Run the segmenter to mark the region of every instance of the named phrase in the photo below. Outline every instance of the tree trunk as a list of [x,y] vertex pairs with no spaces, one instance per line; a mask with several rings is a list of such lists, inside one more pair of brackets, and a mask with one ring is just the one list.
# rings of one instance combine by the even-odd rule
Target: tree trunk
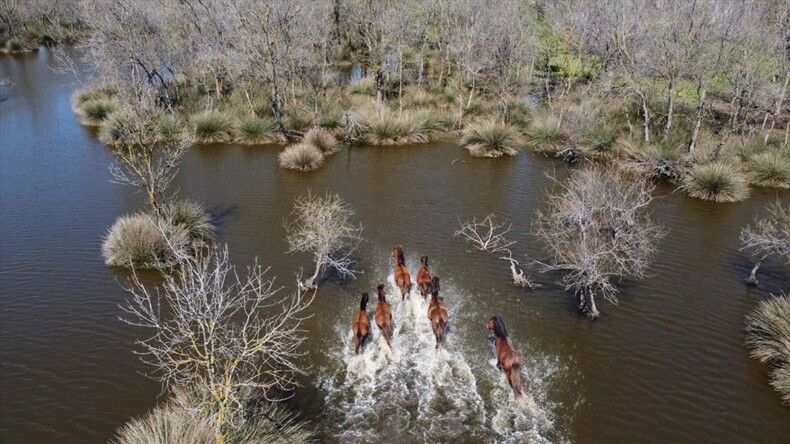
[[403,107],[403,95],[402,97],[403,91],[403,51],[399,48],[398,56],[399,68],[399,114],[402,113]]
[[377,103],[384,103],[384,95],[383,91],[384,85],[384,75],[383,71],[380,67],[376,73],[374,79],[375,79],[377,95]]
[[644,139],[646,143],[650,143],[650,127],[651,117],[646,98],[644,95],[640,95],[642,102],[643,111],[644,117]]
[[774,129],[776,121],[781,111],[781,106],[783,105],[786,95],[788,84],[790,81],[790,71],[788,71],[785,76],[785,80],[781,91],[779,99],[774,110],[772,114],[772,122],[770,128],[766,132],[764,138],[764,144],[767,144],[771,131]]
[[595,319],[599,317],[600,317],[600,313],[597,309],[593,292],[589,290],[589,308],[587,314],[590,319]]
[[690,142],[688,152],[693,153],[696,146],[697,141],[703,117],[705,100],[707,92],[707,88],[702,88],[699,95],[697,110],[695,121]]
[[668,96],[667,120],[664,128],[664,132],[665,138],[668,137],[670,131],[672,126],[673,121],[674,103],[674,80],[670,80],[669,85]]
[[758,286],[758,281],[756,277],[756,273],[757,273],[762,263],[767,257],[767,254],[758,260],[752,269],[750,275],[745,281],[748,286]]

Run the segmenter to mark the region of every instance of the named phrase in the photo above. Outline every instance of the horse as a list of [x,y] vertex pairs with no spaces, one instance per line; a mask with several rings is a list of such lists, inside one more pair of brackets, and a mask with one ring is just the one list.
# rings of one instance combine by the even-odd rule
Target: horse
[[437,350],[444,343],[447,325],[449,319],[447,310],[442,298],[438,297],[440,286],[440,282],[439,277],[433,276],[430,287],[432,296],[429,303],[428,312],[428,317],[431,321],[433,330],[437,341],[436,346]]
[[405,265],[405,261],[403,252],[401,246],[395,246],[392,251],[391,256],[396,259],[396,265],[394,273],[396,284],[400,290],[402,295],[402,300],[404,300],[411,290],[412,286],[410,275]]
[[425,299],[430,292],[431,282],[431,275],[428,269],[428,256],[422,256],[421,261],[422,265],[418,272],[417,279],[418,288],[421,296]]
[[519,398],[522,394],[521,370],[522,362],[521,358],[508,339],[508,333],[504,321],[500,315],[494,315],[487,321],[486,326],[488,330],[493,330],[495,337],[497,360],[497,367],[505,371],[509,384],[513,390],[516,398]]
[[362,295],[360,305],[360,309],[354,317],[352,325],[352,329],[354,336],[355,353],[358,355],[360,353],[360,349],[364,344],[370,332],[370,327],[368,315],[366,309],[369,298],[368,292],[363,292]]
[[392,328],[392,314],[390,305],[386,301],[383,284],[380,284],[376,287],[378,295],[378,303],[375,310],[375,321],[382,333],[391,350]]

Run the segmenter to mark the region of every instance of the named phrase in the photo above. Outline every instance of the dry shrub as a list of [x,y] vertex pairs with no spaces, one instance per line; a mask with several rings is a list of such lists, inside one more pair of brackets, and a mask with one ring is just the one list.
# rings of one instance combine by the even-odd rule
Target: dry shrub
[[790,405],[790,298],[785,293],[761,302],[746,318],[746,343],[752,351],[750,356],[774,367],[770,375],[770,383],[780,395],[783,403]]
[[320,149],[313,145],[308,143],[303,142],[288,146],[278,155],[279,164],[282,168],[291,169],[302,171],[309,171],[317,169],[323,165],[324,157]]

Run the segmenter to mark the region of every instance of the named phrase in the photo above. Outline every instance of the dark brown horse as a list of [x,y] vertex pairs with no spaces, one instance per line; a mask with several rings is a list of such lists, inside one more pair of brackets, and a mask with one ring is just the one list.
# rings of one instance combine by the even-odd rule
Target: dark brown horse
[[437,350],[444,343],[445,339],[447,324],[449,319],[447,310],[442,298],[438,296],[440,288],[439,277],[433,276],[430,287],[430,291],[432,295],[429,303],[428,312],[428,317],[431,321],[433,330],[437,341],[436,346]]
[[421,295],[424,299],[428,296],[430,292],[431,282],[431,275],[428,269],[428,256],[422,256],[421,261],[422,265],[418,272],[417,279],[418,289]]
[[504,321],[500,315],[493,315],[487,322],[486,326],[488,330],[493,330],[495,337],[497,359],[497,363],[499,368],[505,371],[509,383],[517,399],[522,395],[521,369],[522,363],[521,358],[509,341],[508,334]]
[[390,305],[386,301],[383,284],[379,284],[377,287],[378,299],[378,303],[375,310],[375,322],[380,329],[389,347],[391,348],[392,330],[392,314]]
[[370,327],[368,315],[366,309],[369,297],[368,293],[364,292],[362,295],[360,305],[360,309],[355,316],[353,320],[352,326],[354,337],[353,337],[355,348],[355,353],[359,354],[361,348],[369,335]]
[[405,258],[401,246],[396,246],[392,251],[391,256],[396,259],[396,266],[394,272],[395,281],[402,294],[402,300],[404,300],[411,290],[412,286],[410,275],[405,265]]

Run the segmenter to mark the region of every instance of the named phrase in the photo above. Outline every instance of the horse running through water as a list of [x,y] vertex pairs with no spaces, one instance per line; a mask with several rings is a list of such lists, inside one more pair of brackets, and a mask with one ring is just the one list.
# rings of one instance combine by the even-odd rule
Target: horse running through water
[[368,315],[366,309],[369,297],[368,293],[365,291],[362,295],[360,305],[360,309],[355,316],[353,320],[352,327],[354,337],[353,338],[356,354],[360,354],[360,349],[364,344],[370,332],[370,327]]
[[428,317],[431,321],[433,330],[436,338],[436,346],[437,350],[444,343],[446,334],[447,324],[449,319],[447,310],[442,298],[438,296],[440,288],[439,278],[434,276],[431,282],[430,289],[432,296],[429,303],[428,312]]
[[392,251],[391,256],[396,259],[396,264],[394,274],[396,284],[401,291],[402,299],[403,301],[411,290],[412,286],[410,275],[405,265],[405,258],[401,246],[396,246]]
[[508,334],[504,321],[500,315],[493,315],[487,322],[486,326],[488,330],[493,330],[495,337],[497,360],[497,364],[499,368],[505,371],[507,378],[509,384],[513,390],[516,398],[520,397],[522,393],[521,370],[522,362],[521,358],[509,341]]
[[392,314],[390,305],[386,301],[383,284],[379,284],[377,287],[378,301],[375,311],[375,321],[382,333],[391,350],[391,342],[393,329],[392,320]]
[[418,289],[421,295],[425,299],[429,295],[431,286],[431,275],[428,269],[428,256],[422,256],[420,260],[422,265],[418,272],[417,279]]

